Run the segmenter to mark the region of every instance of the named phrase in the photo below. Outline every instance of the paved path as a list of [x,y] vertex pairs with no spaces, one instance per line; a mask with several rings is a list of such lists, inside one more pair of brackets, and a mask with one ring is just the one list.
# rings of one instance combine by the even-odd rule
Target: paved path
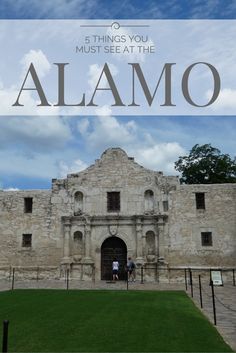
[[[218,286],[214,286],[215,297],[216,315],[216,327],[219,332],[224,338],[227,343],[236,351],[236,286],[229,285],[225,285],[222,287]],[[212,296],[211,287],[208,285],[204,285],[202,293],[203,303],[203,309],[200,308],[200,301],[199,288],[194,286],[193,291],[193,300],[196,304],[214,325],[213,305],[212,302]],[[188,293],[191,298],[191,292],[189,287]]]
[[[236,351],[236,287],[230,285],[226,285],[223,287],[215,287],[216,301],[216,309],[217,325],[216,327],[227,343]],[[88,289],[95,290],[101,289],[108,290],[127,290],[127,283],[123,281],[119,281],[114,283],[112,282],[101,281],[91,282],[72,280],[69,283],[69,289],[80,289],[84,290]],[[65,280],[56,280],[22,281],[17,280],[14,285],[14,289],[21,288],[41,288],[62,289],[66,289],[66,284]],[[185,284],[169,284],[147,283],[142,284],[139,282],[132,282],[128,284],[128,290],[185,290]],[[203,309],[201,309],[214,325],[214,321],[212,305],[211,288],[209,285],[203,285]],[[5,280],[0,280],[0,291],[11,289],[12,282]],[[193,291],[193,300],[200,309],[199,291],[198,287],[194,286]],[[189,286],[187,293],[191,298],[191,292]]]

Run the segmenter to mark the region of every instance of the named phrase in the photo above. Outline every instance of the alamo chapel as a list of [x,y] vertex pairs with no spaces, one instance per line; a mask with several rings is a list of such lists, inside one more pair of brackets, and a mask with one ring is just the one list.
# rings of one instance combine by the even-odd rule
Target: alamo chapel
[[125,278],[125,266],[128,255],[133,258],[137,266],[137,277],[141,267],[145,268],[145,280],[167,282],[168,269],[182,270],[187,267],[206,269],[214,268],[229,269],[236,267],[236,184],[192,185],[181,185],[177,176],[164,176],[163,173],[147,169],[138,164],[120,148],[108,148],[93,165],[78,173],[69,174],[66,179],[53,179],[51,190],[0,191],[0,277],[8,276],[10,268],[15,267],[25,275],[34,276],[36,268],[40,268],[41,275],[58,279],[63,276],[63,270],[70,268],[70,277],[82,280],[111,280],[111,264],[115,256],[120,263],[120,279]]

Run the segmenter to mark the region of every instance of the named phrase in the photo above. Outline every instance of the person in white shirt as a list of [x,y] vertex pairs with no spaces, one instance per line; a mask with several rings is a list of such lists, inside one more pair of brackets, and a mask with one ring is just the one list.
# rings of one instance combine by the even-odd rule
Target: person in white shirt
[[115,258],[112,263],[112,269],[113,277],[113,281],[120,279],[118,277],[119,263],[116,258]]

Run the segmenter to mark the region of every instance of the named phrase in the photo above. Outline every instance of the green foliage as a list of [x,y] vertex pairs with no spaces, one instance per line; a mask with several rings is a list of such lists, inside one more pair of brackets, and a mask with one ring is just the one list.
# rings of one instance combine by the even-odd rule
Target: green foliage
[[183,174],[180,180],[182,183],[191,184],[204,184],[227,183],[236,183],[236,158],[232,159],[228,154],[222,154],[220,150],[211,146],[211,144],[207,144],[201,145],[196,144],[191,150],[188,156],[180,156],[177,162],[175,162],[175,169]]
[[[0,320],[9,319],[9,352],[16,352],[233,352],[223,340],[217,331],[195,306],[185,293],[180,291],[143,291],[125,290],[115,291],[107,290],[103,291],[51,290],[14,290],[16,291],[0,292]],[[0,342],[2,341],[1,332],[0,333]]]

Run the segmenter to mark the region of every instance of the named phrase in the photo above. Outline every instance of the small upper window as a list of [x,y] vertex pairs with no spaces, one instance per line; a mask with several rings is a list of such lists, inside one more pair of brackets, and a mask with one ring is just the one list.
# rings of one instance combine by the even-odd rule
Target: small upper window
[[202,232],[201,234],[201,238],[202,246],[212,246],[212,233],[210,232]]
[[109,212],[113,212],[120,211],[120,192],[107,192],[107,211]]
[[27,197],[28,198],[24,198],[24,212],[27,213],[32,213],[33,207],[33,198]]
[[163,208],[164,212],[167,212],[169,208],[168,201],[163,201]]
[[22,239],[22,247],[31,247],[32,245],[32,234],[23,234]]
[[197,193],[195,194],[196,202],[196,209],[205,209],[205,194],[203,193]]

